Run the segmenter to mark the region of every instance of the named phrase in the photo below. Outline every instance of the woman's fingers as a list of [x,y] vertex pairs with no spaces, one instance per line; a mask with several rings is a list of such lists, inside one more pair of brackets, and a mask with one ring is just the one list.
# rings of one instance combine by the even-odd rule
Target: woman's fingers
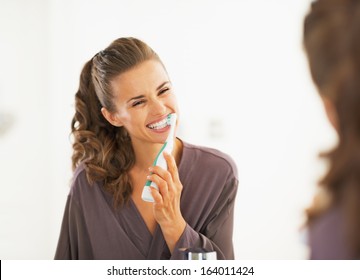
[[152,197],[153,197],[155,205],[162,205],[163,203],[163,198],[161,194],[160,194],[158,190],[152,187],[150,189]]
[[[160,178],[154,177],[155,179],[154,181],[157,185],[159,181],[161,183],[162,183],[161,180],[162,180],[167,184],[166,188],[167,188],[169,192],[174,192],[175,190],[174,182],[171,174],[168,170],[164,170],[164,169],[158,166],[154,166],[150,168],[150,170],[153,174],[149,176],[157,175]],[[150,176],[150,180],[152,180],[151,178]]]
[[163,211],[174,211],[172,209],[176,209],[179,207],[179,203],[182,190],[182,185],[179,179],[178,171],[174,157],[170,154],[164,153],[164,157],[167,163],[168,171],[158,166],[153,166],[148,169],[152,173],[146,178],[154,183],[158,186],[158,190],[154,189],[151,190],[154,198],[156,208],[160,210],[161,206]]
[[179,179],[178,169],[174,158],[172,155],[165,152],[163,154],[168,166],[168,170],[170,173],[174,181],[178,181]]
[[161,195],[163,198],[163,200],[166,199],[164,200],[168,199],[169,195],[169,190],[167,181],[166,181],[157,174],[155,173],[152,174],[147,176],[147,179],[152,181],[153,182],[157,185],[159,189],[158,191]]

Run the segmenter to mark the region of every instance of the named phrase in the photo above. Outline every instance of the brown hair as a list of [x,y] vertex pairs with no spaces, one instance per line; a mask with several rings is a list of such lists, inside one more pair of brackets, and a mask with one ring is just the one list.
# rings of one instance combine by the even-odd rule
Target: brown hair
[[[349,246],[352,250],[354,258],[360,258],[360,221],[359,217],[360,209],[360,1],[354,0],[318,0],[313,3],[309,12],[304,21],[304,45],[308,57],[310,69],[313,80],[322,96],[326,97],[334,106],[337,119],[338,145],[332,150],[321,155],[329,161],[329,170],[320,182],[320,188],[324,191],[307,211],[309,224],[313,221],[323,212],[333,206],[339,206],[345,214],[346,231],[348,235]],[[328,203],[322,204],[322,197],[327,197]]]
[[84,66],[81,73],[80,78],[79,88],[75,96],[75,114],[71,123],[71,129],[74,139],[73,145],[72,166],[74,171],[80,163],[84,163],[88,181],[92,184],[96,181],[100,181],[104,184],[104,188],[112,194],[114,198],[114,205],[120,205],[128,200],[132,192],[132,188],[130,178],[128,172],[135,162],[135,158],[134,153],[129,135],[124,127],[116,127],[110,124],[103,116],[101,112],[102,107],[106,108],[109,112],[114,113],[116,110],[114,103],[114,97],[111,86],[111,81],[116,77],[145,61],[153,59],[161,62],[158,56],[150,47],[140,40],[133,38],[119,38],[111,43],[105,50],[99,52],[89,61]]

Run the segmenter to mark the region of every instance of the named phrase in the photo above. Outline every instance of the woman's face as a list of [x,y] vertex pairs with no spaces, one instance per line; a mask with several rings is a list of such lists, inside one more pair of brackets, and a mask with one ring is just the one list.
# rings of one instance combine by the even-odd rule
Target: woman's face
[[170,130],[170,126],[166,124],[167,115],[170,113],[178,112],[177,102],[172,89],[172,85],[166,72],[161,63],[155,60],[149,60],[142,63],[126,72],[121,74],[113,80],[111,85],[114,91],[116,111],[112,116],[113,124],[117,126],[124,126],[127,130],[133,142],[150,143],[164,143]]

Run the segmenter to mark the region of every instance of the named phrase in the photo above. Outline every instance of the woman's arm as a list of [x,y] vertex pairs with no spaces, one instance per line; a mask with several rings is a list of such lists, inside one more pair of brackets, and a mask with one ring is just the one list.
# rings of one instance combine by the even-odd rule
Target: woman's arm
[[217,251],[217,259],[234,259],[233,240],[233,230],[234,206],[237,189],[238,181],[236,178],[229,178],[225,186],[221,195],[215,205],[209,217],[208,221],[209,221],[201,232],[197,232],[187,224],[185,230],[177,243],[172,255],[171,259],[182,259],[183,257],[182,252],[178,249],[185,248],[202,248],[211,251]]

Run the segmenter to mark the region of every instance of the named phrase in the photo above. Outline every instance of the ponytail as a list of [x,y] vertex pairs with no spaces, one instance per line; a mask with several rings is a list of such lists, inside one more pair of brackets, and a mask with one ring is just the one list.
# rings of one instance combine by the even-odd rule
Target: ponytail
[[92,184],[96,181],[102,182],[105,189],[113,195],[114,199],[114,206],[127,202],[131,195],[132,189],[128,172],[134,163],[134,152],[131,144],[131,140],[125,128],[112,126],[103,116],[101,113],[102,106],[96,94],[92,76],[92,70],[93,64],[92,59],[84,65],[80,77],[79,88],[75,96],[75,114],[71,123],[71,130],[74,138],[73,144],[72,167],[74,171],[78,167],[80,163],[84,163],[88,181]]

